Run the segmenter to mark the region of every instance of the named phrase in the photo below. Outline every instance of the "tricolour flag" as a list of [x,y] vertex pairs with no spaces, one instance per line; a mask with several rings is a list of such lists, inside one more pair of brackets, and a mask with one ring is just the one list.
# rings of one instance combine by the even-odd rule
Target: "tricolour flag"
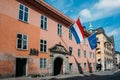
[[74,36],[77,43],[78,45],[84,38],[84,31],[81,24],[80,19],[78,18],[74,25],[71,27],[70,28],[70,29]]
[[97,42],[96,33],[95,33],[90,36],[88,38],[89,43],[92,50],[96,48],[97,46]]

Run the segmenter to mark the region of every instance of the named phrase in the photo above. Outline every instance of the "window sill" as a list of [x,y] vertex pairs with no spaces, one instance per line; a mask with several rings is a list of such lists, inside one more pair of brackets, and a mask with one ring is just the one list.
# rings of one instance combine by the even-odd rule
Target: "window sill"
[[27,24],[29,23],[22,20],[18,19],[18,20]]
[[24,51],[28,51],[28,49],[21,49],[17,48],[16,50]]

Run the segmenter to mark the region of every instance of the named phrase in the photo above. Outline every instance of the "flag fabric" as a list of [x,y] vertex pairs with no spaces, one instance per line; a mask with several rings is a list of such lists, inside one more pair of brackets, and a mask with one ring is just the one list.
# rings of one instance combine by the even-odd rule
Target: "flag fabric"
[[88,37],[88,41],[92,50],[96,48],[97,46],[97,42],[96,33],[93,33],[92,35]]
[[84,38],[84,31],[81,24],[80,19],[78,18],[74,25],[71,27],[70,28],[71,32],[72,32],[77,43],[78,45]]

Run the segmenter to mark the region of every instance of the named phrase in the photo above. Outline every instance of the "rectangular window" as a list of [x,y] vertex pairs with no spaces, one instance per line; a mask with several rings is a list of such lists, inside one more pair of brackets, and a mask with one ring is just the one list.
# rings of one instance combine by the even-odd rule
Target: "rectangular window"
[[71,63],[69,63],[69,70],[72,71],[73,69],[73,64]]
[[60,24],[58,24],[58,30],[57,31],[58,35],[60,35],[61,37],[62,33],[62,25]]
[[40,51],[43,52],[47,52],[47,41],[45,40],[40,40]]
[[43,15],[41,15],[41,28],[45,30],[49,29],[48,28],[47,23],[47,17]]
[[28,11],[29,11],[28,7],[27,7],[22,4],[20,4],[19,7],[19,20],[26,22],[28,22]]
[[69,40],[72,40],[72,33],[70,29],[69,30]]
[[84,71],[86,71],[86,67],[87,69],[86,64],[86,63],[84,63]]
[[69,51],[70,55],[72,55],[72,51],[73,51],[71,46],[70,48],[69,46]]
[[86,58],[86,50],[84,50],[84,58]]
[[40,58],[40,68],[46,68],[47,66],[46,67],[47,63],[46,58]]
[[80,49],[78,49],[78,57],[82,56],[81,55]]
[[92,52],[90,52],[90,58],[92,58]]
[[81,63],[78,63],[78,69],[80,67],[81,69]]
[[28,39],[27,35],[21,34],[17,34],[17,49],[26,50],[27,50],[28,44]]

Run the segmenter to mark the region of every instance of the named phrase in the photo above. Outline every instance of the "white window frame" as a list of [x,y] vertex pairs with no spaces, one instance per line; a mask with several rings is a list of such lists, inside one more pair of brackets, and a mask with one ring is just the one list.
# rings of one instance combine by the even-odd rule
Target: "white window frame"
[[[17,35],[20,34],[22,35],[22,40],[23,38],[23,35],[26,35],[27,36],[27,40],[24,41],[27,41],[27,47],[26,45],[27,48],[25,49],[23,49],[23,39],[22,41],[22,48],[19,48],[17,47],[18,43],[18,37],[16,40],[16,49],[21,50],[28,50],[28,39],[28,35],[27,34],[17,33]],[[17,37],[17,36],[16,35],[16,37]]]
[[[41,29],[46,30],[48,30],[48,20],[47,16],[42,15],[40,17],[40,27]],[[42,29],[41,23],[42,20],[43,22],[43,28]],[[45,26],[45,21],[46,23],[46,29]],[[41,17],[43,16],[43,20]],[[46,21],[45,19],[46,17]]]
[[[25,22],[25,23],[29,23],[29,8],[28,7],[20,3],[18,8],[18,20]],[[19,12],[21,9],[20,10],[20,5],[22,5],[24,10],[22,10],[23,12],[23,19],[21,20],[19,17],[20,13]],[[24,13],[26,12],[28,15],[27,21],[24,21],[24,16],[25,18]],[[28,8],[28,12],[25,11],[25,6],[27,8]]]
[[[40,68],[43,69],[47,68],[47,59],[46,58],[40,58]],[[41,61],[42,60],[42,62]],[[46,61],[46,62],[45,62]],[[41,64],[42,63],[42,64]]]
[[56,25],[58,26],[57,29],[57,34],[60,36],[62,36],[62,25],[60,24]]
[[[46,46],[46,51],[47,53],[47,40],[46,40],[41,39],[40,40],[40,52],[46,52],[44,50],[44,46],[45,44]],[[41,44],[43,45],[43,51],[41,51]],[[41,40],[43,40],[43,42],[42,44],[41,41]],[[44,42],[45,41],[46,41],[46,44]]]
[[72,40],[72,33],[70,29],[69,30],[69,40]]

